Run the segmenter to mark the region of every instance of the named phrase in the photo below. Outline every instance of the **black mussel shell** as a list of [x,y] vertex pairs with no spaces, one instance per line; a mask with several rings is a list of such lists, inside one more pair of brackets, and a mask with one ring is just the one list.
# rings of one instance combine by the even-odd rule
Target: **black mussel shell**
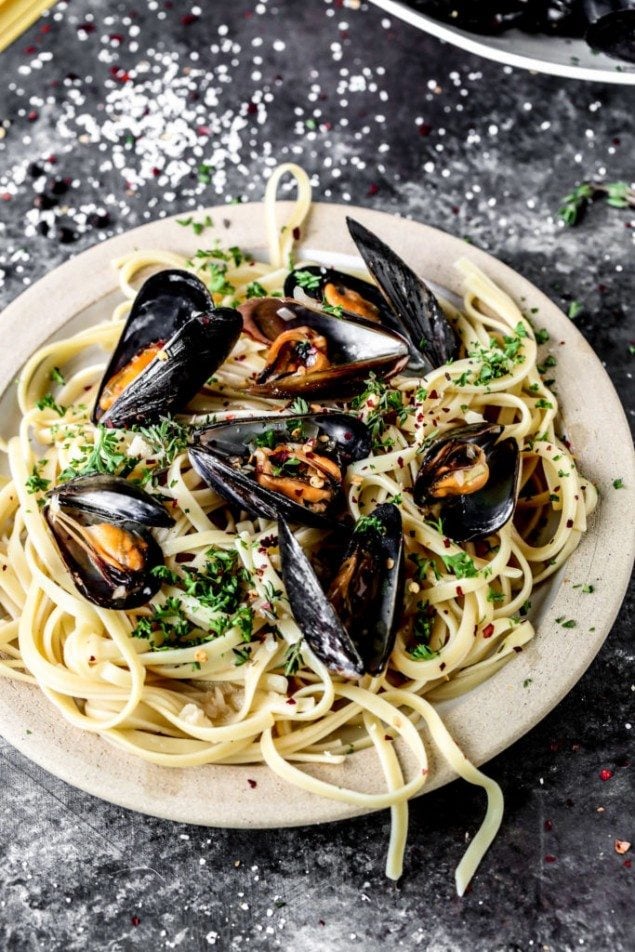
[[[148,422],[181,410],[229,355],[242,330],[242,317],[233,308],[215,308],[206,287],[197,278],[185,271],[166,270],[150,277],[139,290],[117,346],[100,384],[93,412],[93,422],[124,428],[137,423]],[[106,409],[100,405],[108,383],[136,357],[150,347],[160,343],[162,349],[131,381]]]
[[106,475],[88,475],[74,478],[54,488],[48,495],[51,500],[61,506],[80,509],[94,516],[108,520],[117,519],[127,520],[145,525],[168,528],[174,525],[174,521],[165,508],[158,500],[127,479]]
[[342,307],[345,313],[371,321],[381,323],[401,333],[400,325],[395,321],[384,297],[376,286],[370,282],[332,268],[312,265],[296,269],[287,276],[284,286],[284,295],[302,302],[310,297],[320,305],[325,303],[334,307]]
[[589,0],[585,0],[584,7],[589,23],[585,36],[586,41],[592,49],[597,50],[613,58],[635,63],[635,0]]
[[367,267],[386,299],[402,333],[409,343],[410,357],[408,363],[409,369],[424,374],[458,357],[461,343],[431,290],[394,251],[361,224],[349,217],[347,221],[349,231]]
[[345,413],[324,413],[245,418],[216,424],[194,431],[189,451],[191,463],[202,479],[226,500],[251,514],[274,520],[281,514],[293,522],[316,527],[333,527],[334,517],[342,502],[341,486],[337,488],[323,512],[315,511],[283,494],[260,485],[255,478],[253,468],[248,466],[254,448],[259,445],[271,448],[281,444],[304,444],[310,440],[314,445],[316,454],[336,463],[343,470],[352,462],[367,457],[371,451],[372,441],[367,427],[353,416]]
[[280,552],[281,572],[292,613],[303,635],[312,651],[326,666],[330,671],[348,678],[360,678],[364,671],[363,662],[356,647],[326,596],[308,558],[294,536],[284,518],[278,516],[278,537]]
[[152,569],[163,563],[163,552],[147,527],[151,525],[167,527],[174,523],[163,506],[143,491],[122,479],[104,476],[89,476],[77,478],[52,490],[48,495],[49,504],[45,511],[47,522],[77,588],[86,599],[102,608],[125,610],[143,605],[160,589],[161,580],[152,574]]
[[239,305],[238,309],[243,319],[243,330],[245,334],[262,343],[270,344],[282,333],[287,329],[287,323],[278,313],[281,307],[282,301],[278,298],[252,298]]
[[370,515],[358,521],[338,572],[329,590],[328,597],[345,629],[350,635],[362,659],[365,672],[376,676],[383,670],[393,649],[402,606],[404,569],[402,519],[400,511],[393,503],[379,504]]
[[[518,445],[515,439],[509,438],[497,442],[503,430],[498,424],[479,423],[449,430],[430,444],[423,455],[419,472],[413,488],[413,500],[420,506],[438,505],[445,533],[454,540],[460,542],[482,538],[497,531],[512,517],[516,502],[520,461]],[[440,496],[434,492],[441,474],[460,468],[475,459],[474,447],[482,450],[489,471],[483,485],[474,491]]]
[[284,321],[284,332],[306,327],[326,339],[329,365],[326,369],[305,373],[276,373],[275,365],[269,362],[249,391],[255,394],[275,397],[312,396],[333,397],[350,396],[362,391],[371,372],[384,379],[397,373],[404,368],[408,358],[408,346],[406,340],[396,332],[359,318],[342,319],[317,309],[307,307],[292,300],[280,300],[276,316]]

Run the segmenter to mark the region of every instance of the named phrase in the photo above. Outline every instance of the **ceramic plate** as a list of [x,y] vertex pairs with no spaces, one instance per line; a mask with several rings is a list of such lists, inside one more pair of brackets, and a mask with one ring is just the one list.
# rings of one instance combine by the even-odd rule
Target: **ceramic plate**
[[397,0],[370,0],[380,9],[428,33],[470,52],[504,64],[558,76],[628,85],[635,85],[635,65],[611,58],[603,54],[593,52],[584,40],[562,37],[525,33],[518,30],[510,30],[498,36],[485,36],[457,28],[432,18]]
[[[601,503],[585,538],[560,575],[545,586],[534,618],[538,634],[528,647],[494,677],[464,697],[438,706],[454,736],[474,763],[483,763],[516,741],[552,709],[581,677],[608,634],[623,597],[631,567],[633,547],[627,541],[625,528],[631,524],[632,490],[613,491],[611,481],[620,476],[628,487],[635,486],[635,473],[628,427],[618,399],[600,362],[569,320],[537,288],[491,256],[443,232],[379,212],[336,205],[315,204],[303,237],[303,255],[336,265],[354,263],[354,248],[343,221],[350,212],[387,241],[423,276],[448,292],[460,293],[460,280],[451,263],[466,255],[527,308],[536,308],[536,323],[548,329],[558,353],[557,384],[566,425],[582,471],[602,489]],[[282,827],[344,818],[362,811],[287,786],[264,766],[208,766],[185,769],[161,768],[133,758],[96,736],[70,727],[36,688],[4,680],[0,689],[0,733],[26,756],[70,784],[122,806],[177,821],[228,827]],[[13,346],[0,348],[0,416],[5,437],[18,426],[13,381],[28,356],[52,337],[63,336],[109,315],[120,297],[111,260],[138,248],[168,249],[190,256],[201,241],[170,218],[125,233],[86,251],[42,279],[7,308],[0,318],[0,330]],[[263,206],[247,204],[210,209],[222,243],[236,244],[264,257]],[[383,780],[372,750],[356,753],[339,766],[310,765],[307,769],[336,783],[372,792],[381,790]],[[431,772],[426,791],[453,780],[451,771],[436,759],[431,747]],[[592,597],[582,597],[571,585],[590,581],[596,589]],[[577,628],[567,629],[554,622],[559,615],[576,618]],[[288,206],[281,204],[281,221]]]

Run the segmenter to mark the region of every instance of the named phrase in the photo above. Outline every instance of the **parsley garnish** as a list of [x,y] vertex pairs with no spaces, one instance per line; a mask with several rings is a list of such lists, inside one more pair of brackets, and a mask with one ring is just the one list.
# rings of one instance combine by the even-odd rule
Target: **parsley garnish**
[[416,660],[430,660],[437,656],[440,652],[430,649],[429,643],[432,632],[433,623],[429,608],[429,603],[427,601],[418,603],[412,629],[412,636],[416,643],[407,650],[410,656]]
[[39,474],[46,461],[39,461],[34,466],[31,474],[26,481],[25,485],[29,494],[32,494],[46,491],[52,480],[44,478]]
[[301,415],[309,413],[310,408],[308,402],[302,398],[298,397],[291,402],[290,408],[293,412]]
[[149,446],[159,468],[164,468],[170,465],[178,455],[186,449],[189,439],[189,428],[171,417],[165,416],[159,423],[144,427],[134,427]]
[[246,295],[247,299],[267,297],[268,293],[259,282],[253,281],[247,286],[246,291]]
[[199,235],[208,227],[213,227],[213,219],[208,215],[201,221],[197,221],[191,216],[184,219],[176,219],[177,223],[183,227],[191,227],[194,234]]
[[625,488],[625,486],[624,482],[622,478],[617,478],[615,479],[614,479],[612,484],[615,489],[618,489]]
[[453,572],[457,579],[470,578],[478,576],[478,572],[472,558],[466,552],[461,552],[453,556],[448,556],[442,555],[441,557],[447,569]]
[[366,516],[361,516],[355,525],[354,529],[354,533],[364,532],[372,529],[381,535],[385,535],[385,530],[381,521],[378,517],[371,515]]
[[108,474],[124,476],[134,468],[138,461],[136,458],[130,458],[120,447],[122,436],[121,432],[98,425],[93,444],[84,444],[81,448],[84,454],[79,460],[74,460],[59,476],[59,481],[63,482],[80,475],[99,474]]
[[57,366],[52,369],[50,373],[50,377],[51,381],[55,382],[61,385],[65,384],[65,379],[60,369]]
[[322,278],[320,275],[315,275],[307,270],[299,270],[294,272],[294,277],[297,284],[307,290],[317,290],[321,284]]
[[257,447],[266,447],[272,449],[275,447],[277,440],[277,432],[273,429],[268,429],[254,437],[253,444]]
[[569,305],[567,315],[573,321],[584,309],[584,305],[580,302],[576,300],[572,300]]
[[[351,408],[355,410],[363,408],[369,413],[365,422],[371,433],[375,450],[386,448],[381,440],[385,427],[393,422],[405,423],[409,415],[414,412],[414,408],[404,404],[401,391],[390,388],[388,384],[378,379],[372,372],[366,382],[366,389],[351,401]],[[372,408],[364,408],[364,404],[371,398],[374,398]]]
[[588,207],[589,202],[599,197],[605,197],[608,205],[617,208],[635,207],[635,192],[628,183],[619,181],[610,183],[584,181],[573,188],[571,192],[564,197],[558,214],[566,226],[574,226],[581,220]]
[[296,673],[300,668],[304,666],[304,660],[301,652],[302,644],[302,638],[288,647],[285,653],[284,658],[285,663],[284,672],[286,676],[290,676]]
[[38,401],[37,400],[36,406],[38,410],[42,410],[49,408],[53,410],[61,417],[65,415],[67,408],[57,403],[51,393],[48,393]]

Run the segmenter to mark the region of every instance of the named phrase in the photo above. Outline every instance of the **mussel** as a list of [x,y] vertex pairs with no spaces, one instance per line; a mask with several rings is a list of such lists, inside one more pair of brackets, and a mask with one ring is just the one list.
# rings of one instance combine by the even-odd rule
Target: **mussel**
[[348,414],[336,412],[314,414],[255,417],[214,424],[194,431],[189,451],[191,463],[202,479],[224,498],[253,515],[274,519],[281,514],[291,521],[318,527],[330,527],[342,502],[342,487],[345,469],[351,462],[364,458],[371,453],[371,437],[365,424]]
[[369,282],[337,270],[317,265],[311,265],[292,270],[285,280],[284,291],[285,296],[300,301],[317,301],[319,305],[327,305],[334,308],[340,308],[347,314],[355,315],[372,322],[385,324],[399,330],[394,322],[387,304],[378,288]]
[[98,475],[78,476],[47,493],[46,519],[77,588],[87,600],[102,607],[121,610],[137,607],[146,603],[159,589],[161,580],[150,572],[155,566],[163,564],[162,550],[147,527],[170,527],[174,523],[162,504],[123,478]]
[[264,298],[248,302],[239,309],[245,318],[245,332],[270,342],[266,365],[249,391],[255,394],[274,397],[313,396],[333,397],[350,396],[360,392],[371,372],[382,378],[390,377],[404,368],[408,359],[408,344],[400,334],[360,318],[345,320],[293,300]]
[[403,591],[403,540],[401,514],[394,504],[383,504],[376,507],[370,515],[362,517],[356,524],[343,560],[327,593],[323,590],[310,562],[284,519],[279,517],[278,524],[281,570],[292,613],[310,648],[329,670],[344,677],[357,678],[366,673],[377,675],[384,669],[394,645],[399,618]]
[[409,342],[409,370],[424,374],[458,357],[460,346],[459,338],[443,312],[435,296],[425,283],[394,251],[360,223],[349,217],[347,223],[351,235],[370,273],[376,281],[388,304],[394,324]]
[[589,23],[585,36],[586,41],[591,47],[611,57],[635,63],[635,0],[584,0],[583,6]]
[[483,538],[497,531],[512,517],[516,502],[520,460],[518,444],[514,438],[499,439],[503,431],[503,426],[487,423],[479,423],[451,429],[432,441],[423,454],[420,469],[413,488],[413,498],[418,505],[431,509],[436,508],[442,520],[444,531],[449,537],[459,542]]
[[148,278],[138,293],[117,345],[99,387],[92,416],[93,422],[124,428],[136,423],[148,422],[181,410],[229,355],[241,332],[243,319],[233,308],[215,308],[207,290],[201,281],[190,273],[179,270],[165,270]]

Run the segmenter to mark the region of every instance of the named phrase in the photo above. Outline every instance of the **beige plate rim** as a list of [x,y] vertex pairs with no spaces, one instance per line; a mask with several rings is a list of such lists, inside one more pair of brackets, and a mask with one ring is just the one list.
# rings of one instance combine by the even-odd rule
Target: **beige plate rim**
[[[574,687],[603,643],[619,610],[631,571],[635,540],[626,536],[632,522],[635,464],[627,421],[612,384],[590,346],[552,302],[524,278],[488,254],[444,232],[385,213],[349,206],[315,203],[302,242],[304,248],[327,249],[334,257],[356,253],[343,222],[347,214],[355,215],[387,241],[422,275],[457,294],[461,279],[451,263],[466,255],[527,308],[537,308],[536,323],[550,331],[552,349],[558,353],[557,381],[563,413],[583,472],[601,487],[601,504],[587,536],[549,590],[538,617],[539,631],[533,642],[489,682],[443,708],[445,722],[467,756],[479,765],[504,750],[534,726]],[[147,764],[109,745],[97,736],[69,726],[38,690],[26,684],[3,681],[0,692],[0,733],[25,756],[69,784],[121,806],[171,820],[220,827],[255,828],[295,826],[350,817],[367,811],[290,787],[265,766],[165,768]],[[0,317],[2,330],[14,329],[11,348],[0,349],[0,394],[6,390],[29,355],[69,320],[117,289],[111,260],[137,248],[169,249],[190,256],[202,241],[176,223],[176,216],[159,220],[98,244],[53,271],[14,301]],[[208,209],[222,241],[263,252],[263,206],[256,203]],[[369,793],[383,788],[372,750],[350,756],[342,766],[310,766],[309,773]],[[429,777],[424,793],[453,780],[453,772],[431,752]],[[596,593],[582,598],[572,584],[593,581]],[[565,629],[554,620],[561,615],[576,618],[577,628]],[[627,489],[613,491],[611,481],[622,476]],[[281,221],[290,204],[280,203]]]

